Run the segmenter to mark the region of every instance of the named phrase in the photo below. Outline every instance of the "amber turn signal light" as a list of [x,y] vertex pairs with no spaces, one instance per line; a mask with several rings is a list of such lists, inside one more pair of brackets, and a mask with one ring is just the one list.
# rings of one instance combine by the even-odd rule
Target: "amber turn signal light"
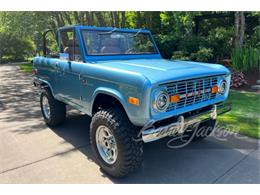
[[134,105],[139,106],[139,99],[137,99],[139,98],[129,97],[128,101],[129,103]]
[[172,95],[170,98],[170,102],[175,103],[177,103],[180,99],[180,95],[178,94],[174,94],[176,95]]
[[211,89],[211,93],[217,93],[218,91],[218,86],[213,86]]

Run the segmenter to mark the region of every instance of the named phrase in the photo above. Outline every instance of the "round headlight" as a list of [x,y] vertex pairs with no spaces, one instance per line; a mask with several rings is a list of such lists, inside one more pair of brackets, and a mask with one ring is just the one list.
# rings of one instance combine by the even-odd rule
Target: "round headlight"
[[222,95],[226,92],[227,86],[227,82],[224,80],[222,80],[219,85],[219,90],[218,90],[221,95],[222,93]]
[[169,96],[167,92],[165,91],[157,91],[159,92],[155,93],[153,104],[153,108],[157,111],[160,111],[161,112],[166,110],[169,105]]

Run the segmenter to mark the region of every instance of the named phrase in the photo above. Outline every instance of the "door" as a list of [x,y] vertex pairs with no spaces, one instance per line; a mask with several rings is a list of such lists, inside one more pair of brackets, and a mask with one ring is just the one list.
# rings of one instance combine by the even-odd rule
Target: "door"
[[60,41],[60,47],[61,53],[66,54],[68,54],[69,59],[64,59],[60,58],[57,64],[57,87],[62,98],[71,103],[76,104],[80,104],[80,92],[79,77],[81,66],[79,62],[80,60],[81,62],[81,57],[79,47],[78,40],[75,34],[75,30],[72,28],[73,29],[68,29],[60,31],[59,39]]

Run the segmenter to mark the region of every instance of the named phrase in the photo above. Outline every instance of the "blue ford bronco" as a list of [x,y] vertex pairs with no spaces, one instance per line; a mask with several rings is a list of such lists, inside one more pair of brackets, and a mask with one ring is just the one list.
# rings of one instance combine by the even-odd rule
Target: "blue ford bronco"
[[[185,135],[186,139],[197,140],[207,137],[211,133],[215,126],[217,116],[231,110],[230,105],[224,103],[228,96],[230,84],[230,72],[223,65],[184,61],[166,60],[162,58],[150,31],[143,29],[125,29],[82,26],[67,26],[58,29],[55,33],[50,30],[46,31],[43,36],[43,56],[36,56],[33,61],[34,85],[41,88],[40,104],[43,117],[48,126],[58,126],[66,119],[66,104],[92,117],[90,128],[90,141],[96,161],[103,171],[112,176],[119,177],[126,175],[140,166],[142,162],[143,144],[163,138],[179,135]],[[47,43],[50,32],[56,35],[57,51],[53,53]],[[201,129],[209,129],[202,134]]]

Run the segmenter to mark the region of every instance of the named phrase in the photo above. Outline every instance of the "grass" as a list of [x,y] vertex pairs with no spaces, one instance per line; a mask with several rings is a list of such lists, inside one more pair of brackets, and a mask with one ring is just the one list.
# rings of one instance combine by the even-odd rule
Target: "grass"
[[231,91],[229,96],[228,101],[232,103],[232,110],[229,112],[219,117],[219,124],[222,125],[228,130],[236,132],[252,137],[256,138],[260,138],[260,117],[259,119],[260,111],[260,95],[255,93],[245,92]]
[[27,73],[32,73],[32,64],[31,63],[28,63],[24,64],[20,64],[19,66],[21,69],[22,70],[26,72]]

